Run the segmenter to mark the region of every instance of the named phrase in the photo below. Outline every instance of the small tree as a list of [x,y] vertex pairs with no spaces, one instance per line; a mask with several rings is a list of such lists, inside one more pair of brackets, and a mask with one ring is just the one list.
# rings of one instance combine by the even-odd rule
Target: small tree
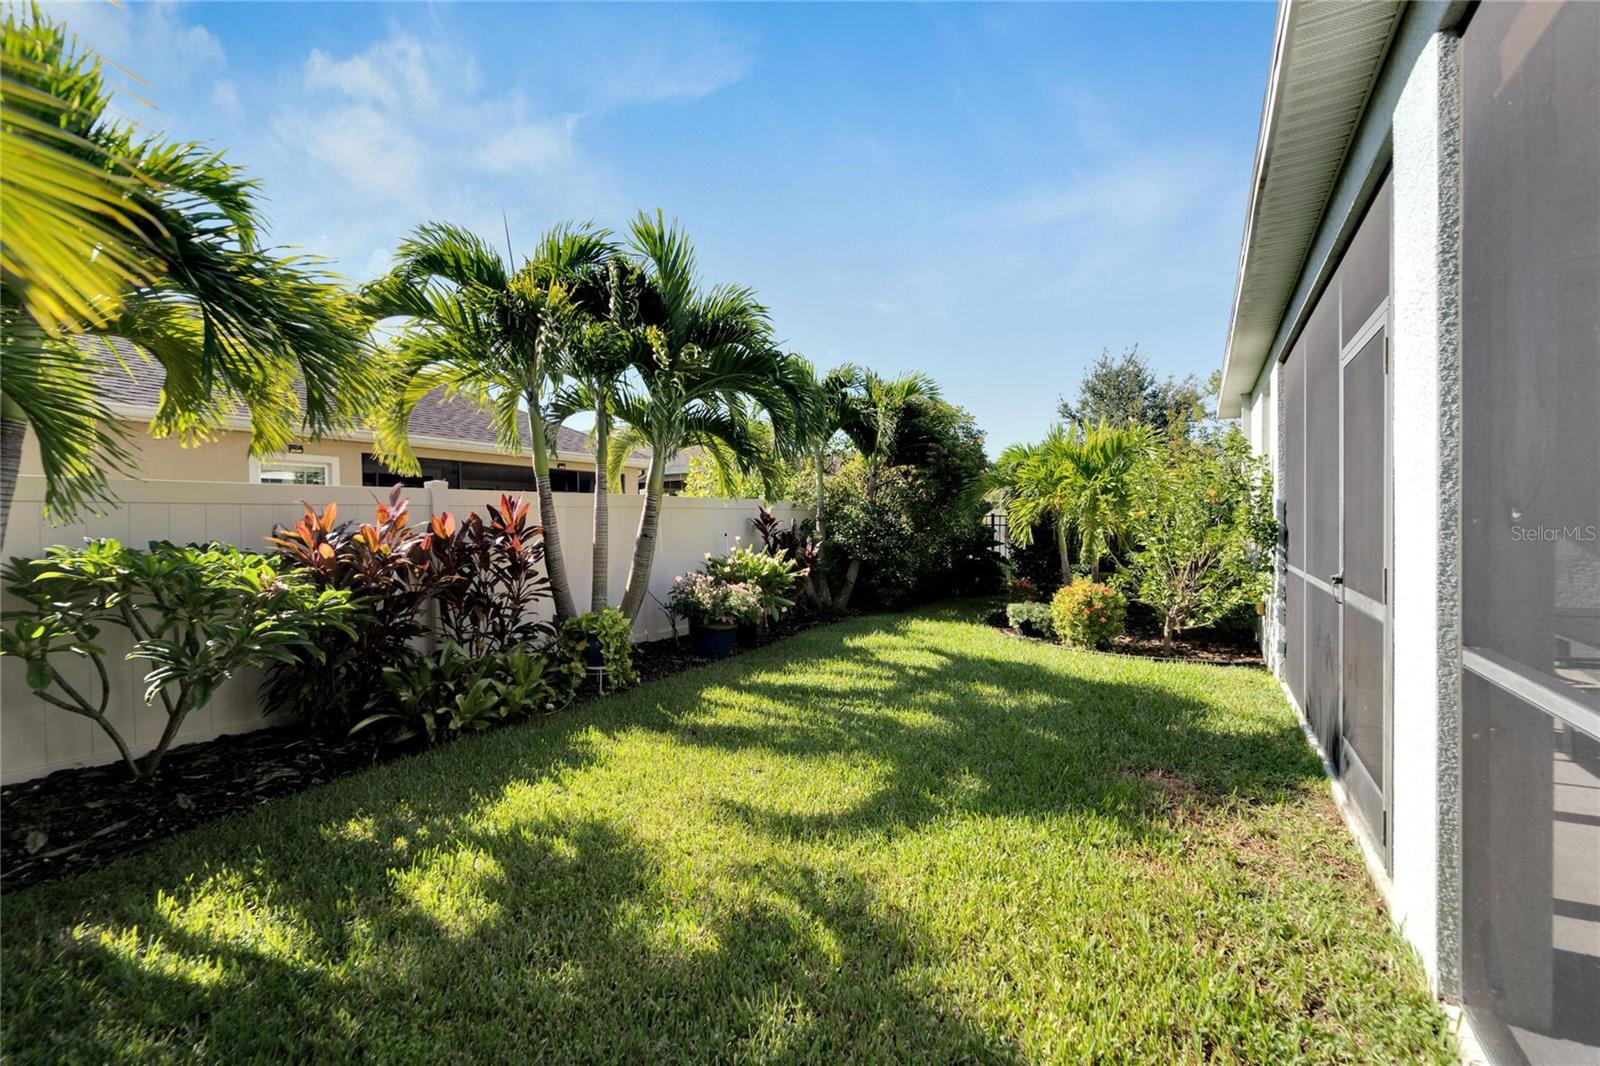
[[1120,579],[1126,590],[1161,616],[1164,647],[1170,653],[1174,634],[1217,621],[1233,610],[1266,594],[1270,581],[1270,554],[1277,527],[1271,513],[1271,484],[1263,461],[1251,455],[1247,442],[1235,427],[1193,441],[1176,437],[1140,463],[1135,473],[1132,528],[1137,544]]
[[[318,588],[301,576],[285,573],[274,560],[221,545],[201,547],[154,543],[148,552],[127,548],[114,540],[94,540],[79,548],[55,547],[41,560],[13,559],[3,573],[10,592],[28,605],[26,610],[6,611],[0,654],[16,656],[25,663],[27,684],[44,702],[94,721],[111,739],[134,778],[153,775],[188,715],[206,705],[219,686],[243,668],[290,661],[298,654],[320,655],[320,641],[330,628],[349,636],[352,605],[347,591]],[[139,762],[107,714],[112,688],[98,634],[109,625],[125,628],[134,640],[127,659],[147,662],[145,702],[161,701],[168,721],[155,747]],[[55,657],[64,652],[87,658],[95,667],[97,688],[74,686],[58,669]]]

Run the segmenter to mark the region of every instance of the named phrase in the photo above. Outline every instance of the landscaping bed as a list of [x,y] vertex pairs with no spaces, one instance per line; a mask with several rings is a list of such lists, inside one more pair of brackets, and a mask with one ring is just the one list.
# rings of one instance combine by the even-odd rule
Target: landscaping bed
[[971,621],[980,609],[968,603],[848,620],[562,713],[440,747],[207,826],[114,865],[9,895],[0,935],[2,1054],[11,1061],[464,1061],[829,1061],[1454,1063],[1452,1040],[1418,962],[1389,922],[1294,716],[1268,673],[1079,653],[1015,639]]
[[[1159,627],[1146,613],[1130,610],[1125,632],[1113,638],[1103,652],[1137,657],[1217,665],[1264,666],[1259,646],[1254,634],[1241,630],[1194,629],[1176,637],[1170,652],[1165,649]],[[1049,643],[1043,638],[1025,633],[1007,623],[1005,611],[1002,607],[990,612],[987,619],[990,624],[1019,639]]]
[[[154,779],[133,780],[122,763],[60,770],[44,777],[0,788],[0,892],[8,892],[51,879],[92,869],[223,816],[252,809],[273,798],[293,794],[353,772],[422,750],[420,744],[385,745],[373,731],[350,737],[309,736],[299,725],[290,725],[234,734],[173,749]],[[643,680],[660,679],[706,663],[689,651],[685,640],[669,638],[635,645],[635,663]],[[811,615],[774,622],[763,635],[749,634],[739,650],[771,643],[831,619]],[[569,713],[595,694],[593,680],[586,682],[575,705],[559,713]]]

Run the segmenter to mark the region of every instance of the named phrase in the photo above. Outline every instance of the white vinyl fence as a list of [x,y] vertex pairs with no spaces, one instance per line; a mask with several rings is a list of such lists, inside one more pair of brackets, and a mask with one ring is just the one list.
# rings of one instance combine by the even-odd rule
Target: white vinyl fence
[[[228,542],[246,550],[266,550],[263,539],[275,525],[291,526],[303,514],[302,500],[319,508],[337,501],[340,520],[370,520],[387,491],[358,487],[295,486],[167,481],[116,481],[111,484],[119,505],[106,514],[59,527],[42,517],[44,479],[22,476],[15,491],[2,555],[36,558],[52,545],[77,545],[85,538],[110,537],[141,549],[151,540]],[[0,657],[0,783],[27,780],[64,767],[115,761],[116,750],[92,721],[41,702],[26,686],[19,662]],[[752,537],[758,501],[665,498],[648,599],[635,626],[636,641],[670,636],[671,626],[661,607],[676,576],[700,567],[706,553],[721,553]],[[166,722],[163,711],[142,702],[144,664],[123,661],[129,644],[120,628],[101,633],[114,688],[107,714],[138,755],[153,746]],[[267,716],[258,695],[260,672],[246,671],[219,690],[205,708],[190,714],[178,738],[182,744],[282,723],[282,716]],[[587,605],[591,586],[592,494],[558,493],[556,499],[568,577],[579,607]],[[631,494],[610,496],[610,597],[613,605],[621,601],[644,497]],[[460,517],[499,499],[498,491],[451,490],[432,482],[429,487],[406,490],[413,522],[423,526],[433,514],[449,510]],[[59,665],[68,682],[98,691],[91,664],[66,654]],[[809,513],[794,504],[776,504],[773,511],[786,523]],[[20,604],[6,595],[7,610]]]

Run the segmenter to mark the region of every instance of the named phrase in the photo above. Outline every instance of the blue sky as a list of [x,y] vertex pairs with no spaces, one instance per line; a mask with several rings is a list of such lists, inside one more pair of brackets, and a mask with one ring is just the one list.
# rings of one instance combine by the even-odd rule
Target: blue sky
[[550,223],[572,217],[619,228],[641,207],[678,216],[695,240],[707,280],[751,283],[771,308],[779,337],[823,366],[851,360],[889,373],[921,368],[977,416],[992,449],[1040,435],[1097,352],[1137,342],[1161,372],[1206,374],[1220,362],[1274,18],[1272,4],[698,6],[427,4],[138,4],[53,7],[82,38],[139,78],[118,107],[139,124],[225,147],[263,182],[274,240],[327,255],[353,280],[378,273],[401,234],[426,218],[462,222],[503,244],[502,210],[515,245],[527,246]]

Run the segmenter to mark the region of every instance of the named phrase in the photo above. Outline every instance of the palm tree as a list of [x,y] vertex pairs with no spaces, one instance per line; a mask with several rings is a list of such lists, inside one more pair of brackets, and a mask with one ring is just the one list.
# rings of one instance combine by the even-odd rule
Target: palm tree
[[[869,506],[875,502],[882,470],[893,459],[903,420],[914,406],[939,397],[939,386],[922,372],[908,372],[892,379],[883,378],[875,372],[846,365],[831,373],[828,380],[843,387],[836,390],[840,428],[867,463],[866,501]],[[843,585],[834,603],[840,610],[847,609],[860,572],[861,561],[853,557],[847,565]]]
[[828,450],[841,431],[845,420],[850,389],[859,372],[856,368],[846,365],[819,376],[814,365],[797,355],[790,356],[802,373],[804,384],[804,400],[797,410],[791,434],[785,439],[775,441],[775,447],[785,459],[810,462],[815,480],[815,531],[816,553],[809,584],[818,604],[823,607],[832,607],[833,599],[824,567],[827,525],[826,502],[826,465]]
[[593,510],[592,574],[589,610],[603,609],[609,602],[609,491],[612,474],[608,462],[615,409],[629,400],[626,377],[630,368],[649,354],[641,344],[647,334],[640,328],[640,304],[646,287],[642,270],[618,256],[613,256],[591,269],[575,287],[575,296],[562,350],[562,371],[567,383],[552,399],[548,412],[549,421],[556,426],[572,415],[586,410],[594,418],[593,439],[597,463]]
[[553,433],[546,405],[561,375],[561,347],[568,340],[574,312],[573,287],[585,273],[612,255],[608,232],[584,226],[559,225],[543,235],[532,256],[513,272],[500,255],[469,230],[443,223],[428,223],[399,245],[394,268],[364,289],[365,304],[375,317],[403,319],[403,326],[390,344],[390,394],[378,417],[374,444],[382,460],[400,471],[419,469],[408,439],[408,421],[419,402],[436,390],[466,397],[490,414],[502,450],[521,451],[520,412],[525,406],[530,422],[529,446],[539,494],[546,560],[557,618],[566,619],[577,614],[566,571],[549,471]]
[[675,221],[669,226],[658,211],[654,217],[642,212],[630,226],[630,248],[644,275],[649,297],[640,307],[639,321],[632,327],[636,389],[618,403],[616,415],[625,425],[611,442],[610,458],[614,469],[636,445],[650,448],[645,503],[621,610],[630,618],[636,617],[645,600],[657,540],[665,464],[682,448],[703,445],[716,463],[751,468],[760,462],[762,450],[752,427],[759,412],[766,411],[777,437],[789,436],[796,411],[803,401],[804,383],[800,365],[772,345],[767,313],[750,288],[725,284],[702,292],[693,248]]
[[1063,582],[1071,581],[1067,534],[1075,530],[1079,544],[1079,563],[1088,562],[1090,580],[1099,580],[1100,562],[1112,538],[1124,530],[1131,491],[1130,474],[1138,457],[1149,447],[1150,433],[1144,426],[1114,427],[1102,423],[1093,429],[1077,424],[1054,427],[1039,445],[1014,445],[1005,449],[996,465],[995,477],[1005,493],[1009,525],[1018,544],[1030,543],[1032,526],[1046,517],[1054,518]]
[[364,356],[366,325],[347,295],[309,259],[275,255],[260,246],[255,183],[216,152],[196,143],[141,139],[105,117],[110,98],[98,58],[80,50],[63,28],[33,9],[8,11],[3,28],[4,95],[0,100],[0,212],[6,223],[0,279],[0,539],[4,537],[23,435],[32,426],[47,481],[46,506],[61,518],[108,499],[107,471],[128,471],[131,459],[94,382],[106,360],[96,355],[93,336],[130,339],[166,372],[161,402],[152,432],[202,440],[222,427],[224,417],[242,406],[250,412],[255,452],[280,450],[303,424],[311,437],[362,418],[376,394],[376,378]]

